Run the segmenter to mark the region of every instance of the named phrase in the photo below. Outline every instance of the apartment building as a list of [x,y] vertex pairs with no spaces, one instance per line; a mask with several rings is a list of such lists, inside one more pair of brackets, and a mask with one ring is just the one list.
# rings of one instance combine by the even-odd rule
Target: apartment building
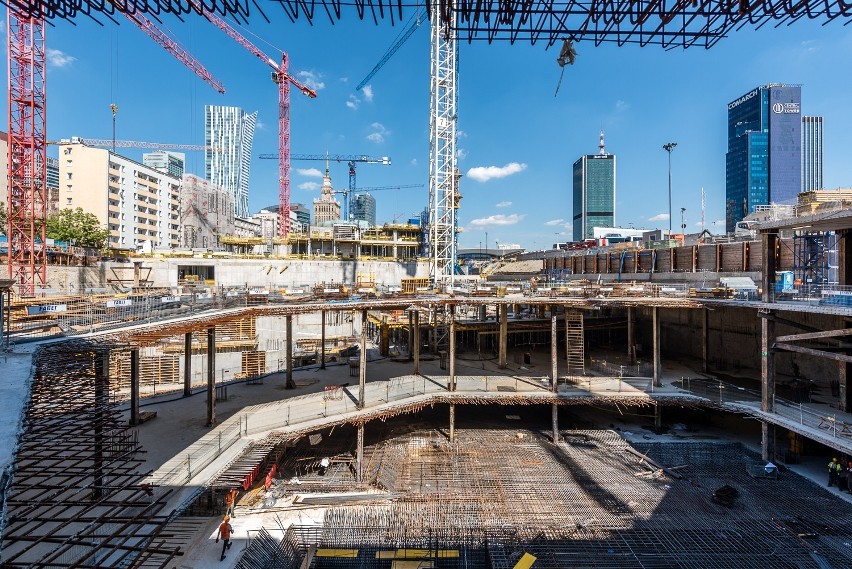
[[119,249],[150,250],[154,248],[174,248],[180,243],[179,220],[179,195],[181,180],[105,149],[89,147],[80,143],[62,143],[59,154],[59,208],[80,208],[95,215],[109,230],[109,247]]

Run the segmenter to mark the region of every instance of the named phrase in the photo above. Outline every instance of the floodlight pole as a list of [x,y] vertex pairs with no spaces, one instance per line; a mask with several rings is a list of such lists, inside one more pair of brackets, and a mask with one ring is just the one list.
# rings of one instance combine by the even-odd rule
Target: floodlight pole
[[671,154],[673,149],[677,146],[677,142],[671,142],[663,145],[663,149],[667,151],[668,155],[668,197],[669,229],[668,239],[671,239],[672,231],[672,179]]

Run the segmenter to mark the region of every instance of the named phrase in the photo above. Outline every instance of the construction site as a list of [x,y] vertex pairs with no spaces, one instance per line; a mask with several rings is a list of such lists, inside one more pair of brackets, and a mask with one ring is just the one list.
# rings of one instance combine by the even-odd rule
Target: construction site
[[[645,247],[542,251],[483,264],[479,275],[459,274],[457,247],[461,203],[456,126],[457,44],[468,40],[562,43],[559,66],[574,64],[573,41],[711,48],[729,33],[753,26],[793,24],[802,17],[849,23],[847,4],[809,0],[796,4],[638,6],[625,0],[604,5],[429,2],[427,6],[366,1],[354,7],[324,0],[279,3],[293,22],[324,12],[334,22],[347,18],[395,22],[411,12],[428,20],[430,32],[429,202],[422,218],[371,226],[344,223],[296,228],[291,223],[290,86],[312,99],[318,93],[289,73],[287,56],[268,57],[222,17],[248,20],[246,6],[125,2],[8,4],[7,44],[10,74],[7,278],[0,284],[0,566],[14,568],[462,569],[648,568],[852,568],[852,391],[849,384],[852,308],[852,209],[811,207],[759,222],[748,240],[686,244],[670,239]],[[210,22],[271,69],[278,101],[278,234],[241,235],[237,224],[249,196],[229,193],[201,178],[168,187],[169,207],[158,207],[155,177],[132,170],[143,206],[119,199],[124,176],[105,154],[107,214],[116,244],[124,239],[123,210],[150,236],[167,232],[181,247],[77,264],[49,261],[45,225],[47,205],[44,27],[82,14],[126,18],[218,92],[223,85],[146,17],[177,13]],[[347,210],[355,201],[354,162],[390,163],[351,155]],[[324,204],[331,221],[343,219],[329,183]]]

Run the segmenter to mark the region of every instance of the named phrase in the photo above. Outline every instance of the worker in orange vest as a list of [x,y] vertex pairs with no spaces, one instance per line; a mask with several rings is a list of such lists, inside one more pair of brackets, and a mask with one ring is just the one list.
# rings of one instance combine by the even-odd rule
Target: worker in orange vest
[[231,545],[230,539],[233,532],[233,529],[229,522],[230,518],[228,515],[225,515],[222,522],[219,527],[216,539],[216,543],[218,543],[220,538],[224,540],[220,561],[225,559],[227,549],[230,549]]
[[234,517],[234,510],[237,494],[238,493],[236,489],[232,487],[227,493],[225,497],[226,512],[225,513],[226,515]]

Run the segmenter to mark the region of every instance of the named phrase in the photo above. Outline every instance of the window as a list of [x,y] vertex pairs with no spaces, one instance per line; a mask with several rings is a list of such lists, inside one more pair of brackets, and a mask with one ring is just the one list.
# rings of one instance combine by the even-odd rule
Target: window
[[71,192],[73,188],[73,186],[72,184],[68,184],[67,187],[66,186],[68,192]]
[[72,205],[72,197],[67,197],[67,205]]
[[69,159],[67,159],[66,162],[66,166],[68,167],[72,167],[73,163],[73,160]]

